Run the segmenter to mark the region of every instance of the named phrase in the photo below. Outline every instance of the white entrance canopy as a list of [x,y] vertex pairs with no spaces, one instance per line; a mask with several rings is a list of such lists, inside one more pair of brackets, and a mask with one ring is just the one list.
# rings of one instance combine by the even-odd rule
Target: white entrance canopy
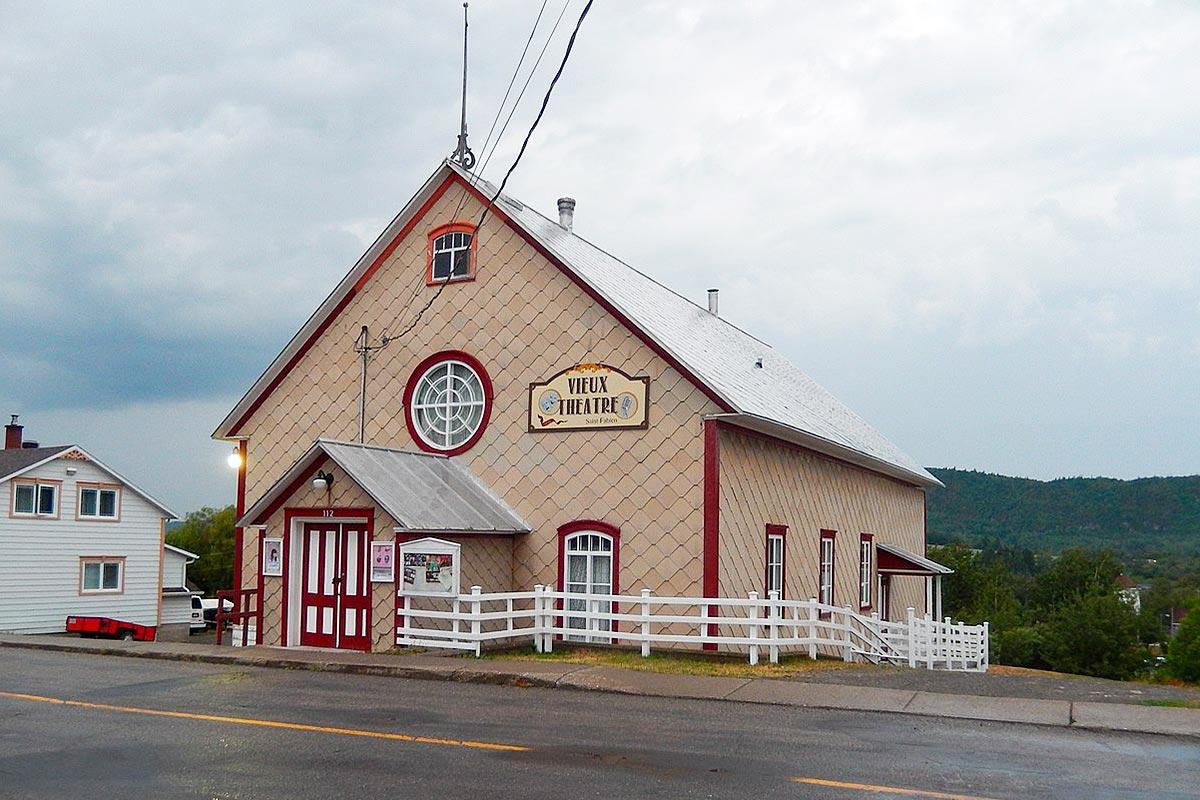
[[882,575],[911,575],[924,577],[926,586],[926,609],[936,620],[942,617],[942,576],[952,574],[954,570],[925,557],[891,544],[877,543],[877,556],[878,572]]

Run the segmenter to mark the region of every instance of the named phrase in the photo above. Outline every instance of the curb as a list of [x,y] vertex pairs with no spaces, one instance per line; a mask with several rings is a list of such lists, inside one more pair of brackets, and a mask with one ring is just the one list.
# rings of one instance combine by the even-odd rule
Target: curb
[[324,658],[307,658],[284,655],[277,649],[236,652],[214,652],[216,645],[184,645],[197,648],[195,652],[153,648],[159,643],[100,644],[93,640],[69,641],[20,636],[0,638],[0,648],[10,648],[238,666],[521,687],[548,688],[685,699],[697,699],[816,709],[900,714],[947,719],[1025,724],[1081,730],[1200,738],[1200,712],[1183,708],[1140,706],[1128,704],[944,694],[921,691],[717,676],[680,676],[599,666],[563,665],[549,668],[544,662],[529,662],[528,669],[500,662],[453,663],[449,658],[434,656],[419,664],[365,663],[330,653]]

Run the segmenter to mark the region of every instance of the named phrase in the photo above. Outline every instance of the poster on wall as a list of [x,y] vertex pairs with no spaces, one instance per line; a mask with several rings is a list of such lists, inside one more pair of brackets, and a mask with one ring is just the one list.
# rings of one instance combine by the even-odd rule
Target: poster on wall
[[371,558],[371,582],[393,582],[395,578],[395,563],[394,559],[395,547],[393,542],[387,541],[383,542],[372,542],[370,554]]
[[399,593],[410,595],[455,595],[459,593],[459,564],[460,546],[455,543],[433,538],[428,538],[400,544],[400,559],[403,570]]
[[263,576],[272,577],[278,577],[283,575],[282,560],[282,552],[283,540],[279,538],[263,538],[262,565],[261,572]]
[[529,388],[529,431],[608,429],[643,429],[648,428],[649,376],[632,377],[617,368],[602,364],[577,364],[542,382],[533,382]]

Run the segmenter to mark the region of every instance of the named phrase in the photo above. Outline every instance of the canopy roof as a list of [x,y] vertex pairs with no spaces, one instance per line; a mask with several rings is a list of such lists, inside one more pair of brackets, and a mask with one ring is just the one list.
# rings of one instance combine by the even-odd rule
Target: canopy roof
[[393,518],[399,530],[432,534],[461,532],[484,533],[521,533],[530,531],[530,526],[483,482],[463,464],[452,458],[435,454],[411,452],[370,445],[319,439],[238,521],[238,526],[261,525],[288,496],[298,481],[305,480],[327,457]]
[[954,570],[925,557],[910,552],[893,544],[877,543],[876,547],[878,552],[878,572],[885,574],[938,575],[952,574]]

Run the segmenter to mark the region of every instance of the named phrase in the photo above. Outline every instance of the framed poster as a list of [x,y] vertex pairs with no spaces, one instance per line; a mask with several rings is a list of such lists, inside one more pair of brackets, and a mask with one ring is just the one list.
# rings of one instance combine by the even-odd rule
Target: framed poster
[[403,543],[399,546],[402,571],[399,593],[406,595],[426,595],[445,596],[458,595],[459,588],[460,544],[434,538],[426,538]]
[[269,577],[280,577],[283,573],[282,556],[283,538],[263,538],[262,546],[261,575]]
[[395,563],[394,559],[395,549],[394,543],[389,541],[372,541],[370,549],[371,565],[370,582],[393,582],[395,578]]

